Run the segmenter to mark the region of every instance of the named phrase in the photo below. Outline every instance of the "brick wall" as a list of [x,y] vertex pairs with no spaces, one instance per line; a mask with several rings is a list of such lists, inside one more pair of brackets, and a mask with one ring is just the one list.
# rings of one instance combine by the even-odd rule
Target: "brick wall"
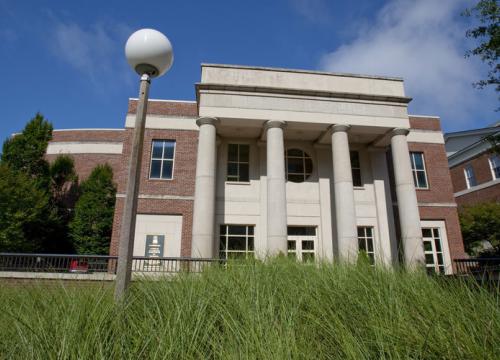
[[[196,102],[171,101],[157,100],[149,100],[148,103],[147,114],[156,115],[179,116],[183,116],[198,117],[198,108]],[[135,114],[137,110],[137,99],[129,99],[128,108],[128,114]]]
[[467,189],[464,171],[466,166],[472,166],[478,185],[484,183],[488,182],[493,180],[491,171],[488,159],[492,155],[489,153],[483,153],[479,155],[451,168],[450,170],[453,182],[454,192],[458,192]]
[[441,131],[441,127],[439,118],[431,117],[412,117],[411,115],[409,116],[410,128],[415,129],[422,130],[426,130]]
[[[122,172],[122,154],[64,154],[73,158],[76,171],[81,181],[87,178],[95,166],[107,163],[112,167],[114,175],[115,182],[118,183]],[[121,130],[98,130],[74,130],[54,131],[52,142],[123,142],[125,135],[125,131]],[[46,159],[50,162],[54,161],[59,155],[55,154],[46,155]]]

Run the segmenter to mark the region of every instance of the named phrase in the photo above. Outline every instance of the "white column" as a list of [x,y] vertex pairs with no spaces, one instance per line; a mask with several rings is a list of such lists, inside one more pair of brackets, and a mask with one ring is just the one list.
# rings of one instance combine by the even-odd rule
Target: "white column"
[[267,221],[268,255],[274,256],[280,253],[287,254],[287,220],[286,197],[285,172],[285,160],[284,139],[283,130],[286,125],[285,122],[277,121],[268,121],[265,125],[267,140],[267,212],[268,216]]
[[196,121],[199,128],[199,133],[195,185],[195,195],[194,202],[191,256],[198,258],[214,258],[214,244],[215,206],[216,172],[216,124],[218,120],[214,118],[201,118]]
[[354,193],[347,131],[351,128],[346,125],[332,125],[332,132],[333,175],[335,202],[335,208],[337,244],[337,255],[342,261],[353,262],[357,260],[358,248],[356,218],[354,200]]
[[414,267],[425,262],[418,205],[411,166],[408,146],[406,136],[410,130],[397,128],[393,130],[391,140],[392,153],[394,172],[399,218],[401,233],[401,239],[403,247],[405,264],[409,267]]

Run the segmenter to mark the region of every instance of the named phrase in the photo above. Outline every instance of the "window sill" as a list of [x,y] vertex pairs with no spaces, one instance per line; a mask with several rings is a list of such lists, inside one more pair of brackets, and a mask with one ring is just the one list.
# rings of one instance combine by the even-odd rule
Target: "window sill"
[[251,184],[250,181],[246,182],[240,181],[225,181],[225,184],[230,185],[249,185]]
[[430,189],[429,187],[421,188],[419,188],[415,187],[415,190],[420,191],[429,191]]
[[363,186],[353,186],[353,189],[356,190],[365,190],[365,187]]
[[148,178],[149,181],[158,181],[162,182],[167,181],[172,181],[175,179],[173,178],[169,179],[153,178]]

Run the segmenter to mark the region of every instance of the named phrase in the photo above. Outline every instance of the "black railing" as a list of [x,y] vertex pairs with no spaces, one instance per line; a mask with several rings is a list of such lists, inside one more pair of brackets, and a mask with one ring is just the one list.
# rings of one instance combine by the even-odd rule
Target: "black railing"
[[459,275],[472,275],[478,278],[487,278],[493,280],[499,279],[500,275],[500,258],[470,258],[468,259],[455,259],[456,273]]
[[[116,274],[118,256],[92,255],[41,254],[9,253],[0,253],[0,271],[25,272],[70,273],[105,273]],[[132,271],[144,273],[168,273],[191,272],[200,272],[209,265],[216,264],[223,264],[224,260],[212,259],[184,258],[166,258],[134,257],[132,264]]]

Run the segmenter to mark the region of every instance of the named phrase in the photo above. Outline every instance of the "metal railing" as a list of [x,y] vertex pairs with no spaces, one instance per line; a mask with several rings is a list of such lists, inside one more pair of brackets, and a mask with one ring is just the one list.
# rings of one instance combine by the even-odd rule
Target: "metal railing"
[[470,258],[468,259],[455,259],[454,261],[456,269],[456,273],[459,275],[470,275],[474,276],[478,278],[486,278],[496,280],[500,278],[500,258]]
[[[116,274],[118,256],[94,255],[41,254],[9,253],[0,253],[0,271],[23,272],[69,273],[105,273]],[[169,257],[156,258],[144,257],[133,257],[132,266],[132,272],[149,273],[168,273],[191,272],[200,272],[209,265],[218,264],[224,264],[225,260],[213,259],[185,258],[181,257],[177,258]]]

